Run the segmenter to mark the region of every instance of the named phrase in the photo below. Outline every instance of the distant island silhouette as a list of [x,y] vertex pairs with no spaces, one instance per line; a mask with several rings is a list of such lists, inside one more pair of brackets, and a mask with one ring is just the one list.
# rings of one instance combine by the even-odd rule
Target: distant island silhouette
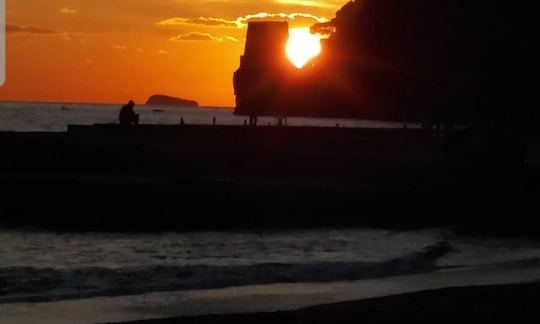
[[148,105],[162,106],[179,107],[191,107],[196,108],[200,107],[199,103],[195,101],[165,95],[157,94],[151,96],[146,103]]

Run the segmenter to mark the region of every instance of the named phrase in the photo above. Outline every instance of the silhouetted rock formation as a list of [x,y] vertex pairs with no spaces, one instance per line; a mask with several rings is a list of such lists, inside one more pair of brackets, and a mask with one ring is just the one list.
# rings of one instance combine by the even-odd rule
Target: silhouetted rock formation
[[292,68],[284,54],[285,47],[289,36],[289,28],[287,22],[251,22],[248,27],[247,34],[245,52],[241,58],[240,67],[234,74],[234,84],[237,106],[236,113],[244,115],[276,115],[282,106],[283,98],[282,93],[286,93],[286,89],[282,87]]
[[163,106],[186,107],[199,107],[199,104],[195,101],[172,97],[164,95],[152,95],[148,100],[146,104],[148,105]]
[[[387,120],[423,121],[429,123],[460,123],[495,128],[503,124],[521,125],[532,117],[538,102],[536,75],[530,68],[538,56],[538,42],[533,42],[536,23],[529,4],[498,1],[440,0],[365,0],[351,2],[343,7],[332,22],[313,26],[312,31],[328,34],[329,38],[323,41],[322,54],[310,65],[301,70],[280,69],[280,80],[267,70],[281,67],[280,63],[248,67],[247,57],[255,41],[251,37],[266,37],[249,31],[245,57],[235,77],[238,114],[279,115],[285,113],[289,115],[364,118]],[[259,41],[280,45],[278,41],[267,39]],[[249,61],[256,64],[257,59],[250,56]]]

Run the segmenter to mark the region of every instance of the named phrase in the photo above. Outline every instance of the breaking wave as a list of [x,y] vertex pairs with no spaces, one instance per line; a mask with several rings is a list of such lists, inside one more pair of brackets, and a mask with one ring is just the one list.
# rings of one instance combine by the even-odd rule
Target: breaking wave
[[0,268],[0,303],[31,302],[43,302],[57,300],[87,298],[91,297],[133,295],[154,292],[207,289],[263,284],[286,283],[332,282],[380,278],[399,275],[429,272],[439,269],[436,260],[453,251],[444,241],[417,252],[401,257],[381,262],[328,262],[305,264],[272,263],[237,266],[211,266],[207,265],[134,267],[115,269],[102,268],[54,269],[27,267]]

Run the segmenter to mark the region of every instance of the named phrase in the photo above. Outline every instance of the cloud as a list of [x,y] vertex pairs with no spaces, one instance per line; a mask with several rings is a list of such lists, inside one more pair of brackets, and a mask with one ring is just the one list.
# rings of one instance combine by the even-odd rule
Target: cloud
[[170,40],[175,42],[182,41],[213,41],[222,42],[226,41],[237,42],[239,40],[231,36],[215,36],[209,33],[191,32],[190,33],[182,34],[176,36],[171,38]]
[[187,18],[177,17],[164,20],[157,23],[158,26],[168,26],[191,25],[200,25],[214,27],[246,28],[248,22],[255,20],[270,19],[283,19],[293,21],[300,19],[308,19],[318,23],[324,23],[329,21],[327,18],[321,17],[306,13],[270,13],[263,12],[255,14],[250,14],[245,16],[239,17],[234,20],[228,20],[223,18],[209,17]]
[[274,2],[281,4],[290,5],[294,5],[307,7],[324,8],[336,8],[340,6],[341,4],[340,2],[332,1],[309,0],[308,0],[275,0]]
[[72,38],[71,37],[69,34],[70,33],[65,32],[63,33],[60,34],[60,35],[63,40],[67,41],[71,41]]
[[121,51],[127,50],[127,47],[124,45],[115,45],[112,47],[116,50],[123,50]]
[[225,36],[223,37],[224,39],[225,40],[233,42],[238,42],[240,41],[236,38],[232,36]]
[[202,17],[197,18],[172,18],[156,23],[160,26],[166,26],[189,25],[200,25],[209,26],[228,27],[232,27],[234,28],[239,27],[235,21],[230,21],[222,18]]
[[7,24],[6,27],[6,33],[10,33],[14,34],[16,33],[37,34],[59,34],[60,32],[55,30],[43,27],[35,26],[16,25],[14,24]]
[[77,14],[78,12],[79,11],[71,8],[64,7],[59,10],[60,13],[65,14]]

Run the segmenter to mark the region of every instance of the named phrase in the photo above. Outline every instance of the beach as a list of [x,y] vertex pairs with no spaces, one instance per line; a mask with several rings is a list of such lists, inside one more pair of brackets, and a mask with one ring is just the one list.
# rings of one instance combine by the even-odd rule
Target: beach
[[489,286],[461,288],[452,288],[380,298],[370,300],[344,303],[314,307],[295,311],[275,313],[264,313],[244,315],[232,315],[191,317],[171,319],[141,321],[132,323],[161,324],[184,323],[325,323],[331,322],[344,323],[394,323],[398,321],[403,321],[419,323],[454,323],[464,321],[484,322],[493,321],[516,322],[536,321],[540,317],[537,311],[537,301],[540,296],[540,285],[536,284],[525,285]]
[[143,295],[116,297],[102,297],[79,300],[51,302],[32,304],[28,303],[0,305],[5,323],[30,323],[38,321],[45,324],[84,323],[120,323],[146,319],[150,323],[213,323],[246,322],[261,321],[267,323],[282,322],[289,323],[326,322],[333,320],[346,323],[361,320],[386,323],[398,319],[405,320],[446,321],[470,318],[478,320],[503,316],[519,320],[528,315],[538,318],[535,307],[539,294],[540,266],[536,260],[527,262],[474,268],[439,271],[428,273],[349,282],[281,284],[251,286],[189,292],[151,293]]
[[[0,150],[5,154],[0,163],[0,238],[2,242],[0,312],[7,323],[123,323],[143,320],[200,321],[315,321],[330,317],[345,322],[359,319],[358,309],[374,315],[370,320],[382,322],[405,316],[419,316],[417,308],[434,310],[424,316],[436,316],[457,308],[462,315],[473,311],[466,307],[477,299],[496,313],[533,303],[540,274],[540,250],[535,209],[540,186],[539,145],[530,139],[524,161],[518,162],[493,157],[490,147],[464,145],[464,132],[448,136],[412,128],[375,126],[305,125],[247,127],[230,118],[231,124],[173,124],[180,112],[172,110],[163,112],[145,111],[170,123],[124,127],[108,123],[93,125],[69,125],[56,122],[43,128],[30,120],[26,126],[39,132],[0,132]],[[57,109],[54,105],[52,115],[62,114],[64,121],[92,115],[98,123],[112,116],[111,107]],[[508,295],[524,302],[507,302],[508,308],[499,307]],[[205,110],[201,122],[211,115]]]
[[[532,4],[489,1],[312,0],[104,1],[26,0],[6,5],[7,22],[0,29],[0,324],[71,324],[276,323],[291,324],[383,323],[539,322],[540,288],[540,138],[537,82],[531,68],[538,58]],[[4,1],[0,0],[0,21]]]

